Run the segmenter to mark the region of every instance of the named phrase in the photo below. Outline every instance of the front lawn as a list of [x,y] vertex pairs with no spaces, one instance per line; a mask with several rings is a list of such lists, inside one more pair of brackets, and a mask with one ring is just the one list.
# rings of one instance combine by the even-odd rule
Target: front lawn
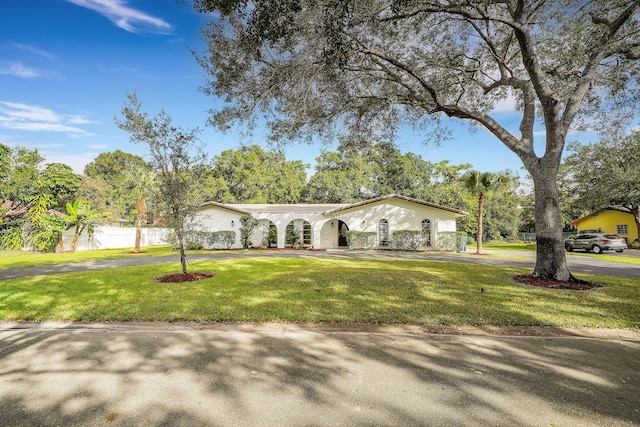
[[177,271],[176,263],[46,276],[0,282],[0,321],[150,321],[317,322],[488,325],[541,325],[627,328],[640,326],[640,286],[631,279],[614,277],[579,275],[584,279],[596,281],[605,286],[595,291],[553,290],[522,285],[511,280],[512,275],[530,273],[521,269],[438,261],[371,259],[278,258],[274,259],[246,259],[193,262],[193,271],[217,273],[213,279],[177,284],[159,284],[153,278]]
[[[167,256],[176,254],[171,245],[160,245],[156,246],[141,247],[142,253],[138,254],[133,254],[133,247],[126,249],[108,249],[59,253],[39,253],[31,251],[10,251],[0,250],[0,269],[18,268],[71,263],[98,260],[107,260],[128,257],[153,256]],[[188,253],[199,253],[203,251],[188,251]]]

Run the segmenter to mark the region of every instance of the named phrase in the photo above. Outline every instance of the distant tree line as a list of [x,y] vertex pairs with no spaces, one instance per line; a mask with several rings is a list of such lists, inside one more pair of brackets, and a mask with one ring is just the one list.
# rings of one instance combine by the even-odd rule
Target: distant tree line
[[[352,203],[392,193],[400,194],[466,211],[470,216],[459,221],[458,229],[475,238],[478,230],[478,202],[482,194],[482,236],[484,240],[516,240],[518,231],[535,232],[533,198],[514,172],[503,171],[490,177],[503,183],[498,191],[479,192],[478,172],[472,170],[469,164],[454,165],[447,161],[431,162],[412,152],[403,153],[391,144],[359,144],[344,142],[334,151],[323,151],[316,160],[315,170],[308,176],[309,166],[300,160],[287,160],[282,152],[266,150],[255,144],[223,151],[208,162],[199,164],[195,189],[200,199],[229,203]],[[139,226],[163,223],[163,204],[155,195],[156,178],[150,164],[139,156],[119,150],[102,153],[86,166],[82,175],[77,174],[66,164],[48,163],[38,150],[21,147],[11,148],[0,144],[0,247],[7,249],[17,249],[26,246],[45,251],[59,250],[61,232],[69,228],[80,228],[78,220],[93,224],[108,220]],[[562,166],[559,184],[562,216],[567,230],[570,222],[587,213],[613,206],[629,211],[639,224],[640,180],[639,174],[640,133],[634,132],[629,135],[602,141],[589,145],[571,144],[569,155]],[[90,214],[78,217],[78,207]]]

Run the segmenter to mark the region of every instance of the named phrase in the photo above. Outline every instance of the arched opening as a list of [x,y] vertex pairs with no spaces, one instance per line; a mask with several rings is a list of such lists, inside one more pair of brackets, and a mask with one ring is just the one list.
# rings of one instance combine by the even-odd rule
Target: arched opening
[[294,248],[311,246],[312,227],[308,221],[300,219],[292,221],[286,226],[285,235],[285,247],[294,247]]
[[259,225],[260,243],[260,248],[277,248],[277,226],[271,221],[268,220],[264,221],[262,219]]
[[348,247],[347,235],[347,231],[349,231],[349,229],[346,223],[340,220],[338,220],[338,247]]
[[378,230],[379,246],[382,247],[388,247],[390,243],[389,234],[389,224],[387,220],[382,218],[379,222]]
[[425,236],[425,246],[431,246],[431,223],[430,219],[424,219],[422,222],[422,231],[424,232]]

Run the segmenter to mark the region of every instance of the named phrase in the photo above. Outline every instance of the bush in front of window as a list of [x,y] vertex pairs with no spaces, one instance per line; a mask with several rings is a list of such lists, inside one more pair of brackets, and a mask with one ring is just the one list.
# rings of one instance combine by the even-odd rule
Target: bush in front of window
[[451,251],[455,251],[457,244],[457,233],[454,231],[448,231],[446,232],[439,232],[436,239],[435,243],[434,248],[438,250]]
[[230,249],[234,244],[236,240],[236,231],[218,231],[209,233],[208,240],[210,247],[217,249]]
[[376,242],[376,232],[365,232],[348,230],[346,234],[347,243],[350,249],[369,249],[373,248]]
[[393,232],[391,241],[393,249],[407,251],[416,251],[424,248],[427,244],[429,236],[425,231],[415,230],[399,230]]

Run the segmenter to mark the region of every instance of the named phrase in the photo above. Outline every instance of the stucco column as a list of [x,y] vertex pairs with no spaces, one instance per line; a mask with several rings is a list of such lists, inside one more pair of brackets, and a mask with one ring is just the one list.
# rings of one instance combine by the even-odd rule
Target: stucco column
[[315,249],[327,249],[323,246],[322,235],[322,230],[327,221],[313,221],[312,224],[312,247]]
[[277,243],[277,248],[285,248],[286,238],[286,228],[288,224],[288,222],[284,223],[282,221],[278,221],[276,222],[275,222],[277,229],[278,242]]

